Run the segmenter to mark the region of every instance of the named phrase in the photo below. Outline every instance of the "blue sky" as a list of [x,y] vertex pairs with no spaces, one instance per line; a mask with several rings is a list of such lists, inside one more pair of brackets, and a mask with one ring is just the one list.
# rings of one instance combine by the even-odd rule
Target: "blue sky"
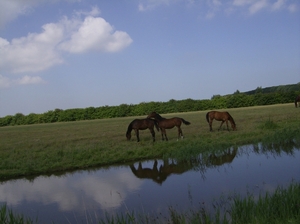
[[0,0],[0,117],[22,113],[26,115],[30,113],[43,113],[49,110],[94,107],[157,101],[167,102],[171,99],[209,99],[214,95],[232,94],[237,90],[243,92],[262,87],[300,83],[300,1],[296,0],[158,0],[120,0],[116,1],[96,0]]

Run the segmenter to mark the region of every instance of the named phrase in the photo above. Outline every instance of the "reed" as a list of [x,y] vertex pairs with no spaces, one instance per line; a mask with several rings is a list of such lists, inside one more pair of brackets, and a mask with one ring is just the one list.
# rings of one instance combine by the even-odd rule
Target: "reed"
[[190,122],[189,126],[181,125],[185,139],[177,141],[177,129],[167,130],[169,141],[161,141],[161,133],[156,131],[156,142],[152,143],[152,137],[149,130],[140,131],[141,142],[137,143],[133,132],[131,141],[127,141],[125,135],[128,125],[132,120],[139,117],[132,117],[73,122],[5,127],[0,127],[0,181],[21,176],[46,174],[54,172],[88,168],[147,159],[172,157],[179,158],[195,155],[204,152],[216,150],[233,146],[238,146],[266,141],[285,141],[279,139],[299,139],[300,112],[293,104],[282,104],[278,105],[240,108],[226,110],[233,116],[237,126],[237,131],[228,131],[224,129],[217,131],[220,124],[217,120],[213,122],[213,132],[209,132],[209,127],[205,117],[206,111],[200,111],[184,113],[164,114],[163,116],[169,118],[176,116],[181,117]]
[[0,207],[0,223],[3,224],[28,224],[37,223],[37,221],[34,222],[34,221],[28,218],[26,218],[22,215],[20,215],[14,214],[12,210],[10,209],[8,209],[6,205],[4,205]]
[[[163,217],[158,214],[137,214],[131,211],[128,211],[124,214],[111,215],[106,214],[106,218],[98,220],[96,222],[102,224],[136,224],[143,223],[160,224],[164,223],[177,224],[208,224],[212,223],[217,224],[224,224],[229,223],[242,224],[246,223],[251,224],[258,224],[273,223],[277,224],[286,223],[296,224],[300,223],[300,183],[291,183],[287,188],[277,187],[274,193],[267,193],[264,195],[259,195],[258,199],[249,193],[247,197],[243,198],[238,195],[233,197],[229,196],[225,199],[220,196],[220,200],[228,200],[226,202],[220,203],[216,206],[214,212],[209,212],[203,207],[196,209],[190,209],[186,211],[179,211],[172,207],[169,207],[169,217]],[[25,219],[23,215],[16,215],[4,205],[5,206],[0,207],[0,222],[5,224],[16,223],[38,223],[29,219]],[[95,222],[87,218],[86,223],[95,223]],[[222,213],[225,209],[226,213]],[[224,204],[227,205],[224,209]]]

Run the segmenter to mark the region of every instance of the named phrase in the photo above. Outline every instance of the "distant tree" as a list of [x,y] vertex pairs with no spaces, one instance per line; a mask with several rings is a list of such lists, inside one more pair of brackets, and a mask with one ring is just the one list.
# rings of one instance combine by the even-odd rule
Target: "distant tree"
[[12,122],[11,120],[12,125],[21,125],[25,124],[25,116],[21,113],[16,113],[13,117]]
[[261,87],[257,87],[255,91],[255,94],[260,93],[262,93],[262,87],[260,86]]
[[12,125],[13,116],[9,115],[1,118],[0,119],[0,127]]

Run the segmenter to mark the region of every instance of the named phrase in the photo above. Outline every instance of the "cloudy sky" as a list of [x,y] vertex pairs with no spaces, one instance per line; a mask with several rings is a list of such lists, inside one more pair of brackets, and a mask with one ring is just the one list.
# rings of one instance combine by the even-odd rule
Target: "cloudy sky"
[[30,113],[43,113],[57,108],[62,109],[108,106],[124,104],[137,104],[142,102],[178,100],[185,99],[209,99],[214,95],[222,95],[252,90],[258,87],[268,87],[277,85],[294,84],[300,82],[300,0],[140,0],[121,0],[117,1],[93,0],[0,0],[0,117],[22,113],[26,115]]

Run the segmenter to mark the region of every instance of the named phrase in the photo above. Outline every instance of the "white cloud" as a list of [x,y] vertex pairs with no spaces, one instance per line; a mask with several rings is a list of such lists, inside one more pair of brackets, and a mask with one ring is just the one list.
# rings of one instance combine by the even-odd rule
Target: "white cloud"
[[284,5],[286,1],[287,0],[277,0],[272,6],[272,10],[277,10],[281,9]]
[[40,3],[42,1],[34,0],[1,0],[0,3],[0,28],[4,26],[9,22],[13,20],[18,17],[18,16],[23,15],[30,13],[33,9],[33,7]]
[[79,2],[83,0],[0,0],[0,28],[5,26],[6,24],[15,19],[19,16],[23,15],[27,15],[34,11],[37,6],[42,4],[61,1],[73,2]]
[[253,0],[234,0],[232,4],[235,6],[243,6],[248,5],[254,2]]
[[214,18],[217,13],[220,9],[220,8],[222,5],[221,1],[217,0],[209,0],[211,1],[207,1],[208,7],[209,7],[209,11],[206,14],[206,19],[210,19]]
[[0,75],[0,89],[12,87],[11,86],[25,85],[36,84],[41,84],[46,83],[41,77],[37,76],[29,76],[27,75],[21,78],[13,79],[11,79],[2,75]]
[[271,10],[272,11],[276,11],[284,9],[286,9],[291,12],[293,12],[297,11],[297,4],[290,4],[288,7],[287,4],[291,1],[287,0],[235,0],[232,2],[232,6],[238,9],[247,8],[250,14],[252,15],[262,10],[263,9]]
[[38,33],[29,33],[27,36],[19,38],[15,38],[9,41],[0,37],[0,69],[6,69],[8,73],[13,72],[13,73],[36,72],[45,70],[55,65],[63,63],[63,50],[72,53],[81,53],[91,51],[114,52],[120,51],[131,44],[132,40],[126,32],[113,30],[115,29],[101,17],[95,17],[91,15],[99,14],[99,10],[97,8],[93,8],[91,12],[83,19],[79,16],[71,19],[65,17],[57,23],[49,23],[42,26],[42,32]]
[[41,77],[37,76],[29,76],[27,75],[23,77],[16,80],[15,81],[16,84],[21,85],[36,84],[45,83]]
[[295,4],[291,4],[288,6],[288,10],[293,13],[294,12],[298,11],[298,6]]
[[243,10],[246,9],[250,15],[252,15],[264,9],[268,9],[269,10],[274,11],[282,9],[286,9],[291,12],[297,11],[297,5],[296,3],[285,6],[292,0],[232,0],[228,1],[214,0],[199,1],[191,0],[172,0],[174,1],[168,0],[140,0],[138,7],[138,11],[146,11],[164,5],[171,5],[179,1],[184,2],[189,6],[197,4],[204,4],[208,7],[200,7],[205,10],[206,10],[205,14],[207,18],[211,19],[217,14],[216,11],[223,11],[228,15],[239,10]]
[[92,50],[96,50],[110,52],[115,52],[121,50],[131,44],[132,40],[129,35],[125,32],[119,31],[114,31],[113,27],[102,18],[101,17],[97,17],[87,16],[81,24],[80,22],[78,29],[71,35],[70,39],[60,44],[60,48],[66,51],[73,53],[80,53]]
[[264,7],[265,9],[268,5],[267,0],[259,0],[261,1],[257,1],[249,7],[249,10],[250,14],[253,14],[263,9]]
[[142,2],[144,3],[139,3],[138,8],[139,11],[145,11],[153,9],[161,5],[168,5],[177,1],[173,0],[143,0]]

